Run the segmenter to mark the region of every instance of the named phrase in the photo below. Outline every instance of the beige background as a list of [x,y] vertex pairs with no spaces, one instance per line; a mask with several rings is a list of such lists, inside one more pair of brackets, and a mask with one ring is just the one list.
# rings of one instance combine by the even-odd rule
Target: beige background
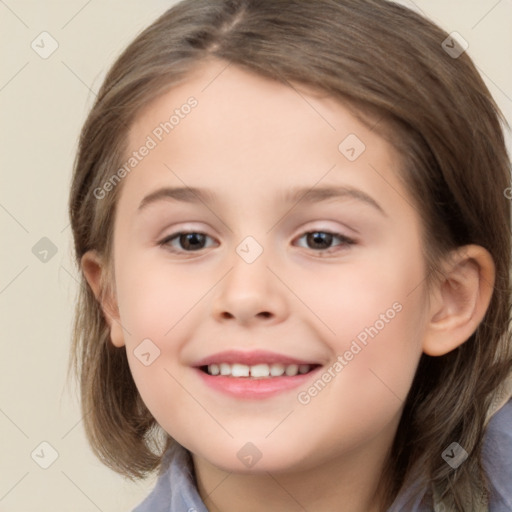
[[[175,2],[131,0],[83,0],[59,1],[0,0],[0,32],[2,65],[0,69],[1,149],[0,225],[2,230],[0,287],[1,337],[0,406],[0,511],[19,512],[52,512],[70,510],[77,512],[128,512],[146,496],[155,480],[132,484],[105,468],[93,456],[85,440],[76,392],[66,385],[66,369],[77,274],[72,259],[71,233],[67,216],[67,199],[73,159],[79,131],[106,71],[120,51],[146,26]],[[512,125],[512,0],[405,0],[401,2],[425,14],[450,32],[457,31],[469,42],[469,53],[508,120]],[[41,58],[30,46],[42,31],[47,31],[58,43],[58,49],[47,59]],[[33,254],[32,248],[43,237],[49,238],[56,248],[57,253],[44,264]],[[59,455],[47,469],[41,468],[30,455],[41,464],[51,462],[51,449],[39,443],[48,442]]]

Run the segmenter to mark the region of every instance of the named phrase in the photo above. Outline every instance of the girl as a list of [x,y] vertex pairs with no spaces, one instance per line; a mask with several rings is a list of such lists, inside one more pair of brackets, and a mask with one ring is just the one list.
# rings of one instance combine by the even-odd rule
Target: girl
[[77,261],[84,280],[76,308],[73,359],[80,381],[86,432],[96,454],[111,468],[134,479],[159,469],[158,486],[135,511],[394,511],[512,511],[512,405],[508,383],[512,365],[510,334],[510,165],[499,120],[504,120],[461,43],[418,14],[385,0],[186,0],[173,7],[135,39],[111,68],[82,131],[70,196],[70,212]]

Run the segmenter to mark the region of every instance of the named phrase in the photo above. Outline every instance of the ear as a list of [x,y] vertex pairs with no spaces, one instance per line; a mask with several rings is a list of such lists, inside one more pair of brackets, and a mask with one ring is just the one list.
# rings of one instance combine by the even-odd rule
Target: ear
[[484,248],[477,245],[467,245],[451,251],[441,270],[442,279],[433,287],[430,299],[426,330],[423,345],[423,352],[431,356],[438,356],[443,355],[453,350],[469,339],[475,331],[485,315],[492,296],[495,278],[495,266],[491,254]]
[[96,251],[92,250],[85,253],[81,259],[81,267],[86,279],[101,307],[106,321],[110,328],[110,337],[113,345],[117,347],[121,347],[125,345],[122,327],[120,322],[119,311],[116,298],[110,294],[105,295],[102,299],[102,289],[105,285],[106,275],[106,267],[102,259]]

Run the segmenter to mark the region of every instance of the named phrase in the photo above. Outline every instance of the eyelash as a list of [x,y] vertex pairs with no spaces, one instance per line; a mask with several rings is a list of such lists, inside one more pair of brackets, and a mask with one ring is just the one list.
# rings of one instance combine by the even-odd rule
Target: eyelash
[[[203,235],[209,238],[212,238],[208,235],[199,231],[178,231],[166,237],[157,244],[161,247],[164,248],[172,253],[178,254],[187,253],[191,254],[198,253],[204,249],[200,249],[195,251],[177,250],[169,245],[171,241],[183,235],[192,234],[196,234]],[[319,233],[331,235],[335,238],[338,238],[342,243],[334,247],[345,246],[351,246],[356,244],[355,240],[344,235],[343,234],[327,230],[311,230],[303,233],[299,240],[305,236]],[[337,251],[330,248],[326,250],[321,250],[310,249],[314,252],[318,252],[326,254],[330,254]]]

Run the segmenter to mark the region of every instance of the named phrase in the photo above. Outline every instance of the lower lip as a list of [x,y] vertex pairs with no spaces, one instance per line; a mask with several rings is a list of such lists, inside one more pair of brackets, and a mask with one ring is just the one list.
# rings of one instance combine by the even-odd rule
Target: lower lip
[[205,384],[216,390],[235,397],[245,399],[264,399],[292,389],[302,385],[318,373],[322,367],[320,366],[305,374],[299,374],[292,376],[261,378],[235,377],[225,376],[213,376],[206,373],[198,368],[194,368],[199,374]]

